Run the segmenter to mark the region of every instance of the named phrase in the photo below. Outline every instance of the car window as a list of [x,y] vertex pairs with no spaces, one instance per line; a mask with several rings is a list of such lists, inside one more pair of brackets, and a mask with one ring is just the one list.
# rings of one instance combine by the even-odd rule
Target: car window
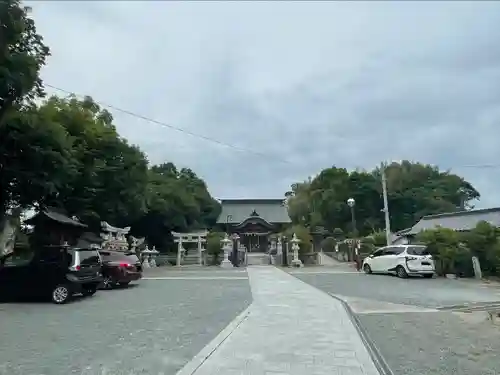
[[401,254],[404,250],[404,247],[392,246],[388,247],[387,247],[384,252],[384,255],[397,255]]
[[100,260],[99,253],[95,250],[88,249],[82,250],[84,249],[79,249],[78,252],[79,253],[80,265],[84,266],[85,265],[92,265],[100,262]]
[[419,256],[430,255],[430,253],[426,247],[424,246],[409,246],[407,249],[407,253],[410,255],[415,255]]
[[35,254],[31,251],[24,251],[22,252],[9,254],[5,259],[3,263],[4,268],[5,267],[13,267],[28,265],[33,258]]
[[383,248],[379,249],[372,253],[373,258],[374,257],[381,256],[385,249],[386,248]]

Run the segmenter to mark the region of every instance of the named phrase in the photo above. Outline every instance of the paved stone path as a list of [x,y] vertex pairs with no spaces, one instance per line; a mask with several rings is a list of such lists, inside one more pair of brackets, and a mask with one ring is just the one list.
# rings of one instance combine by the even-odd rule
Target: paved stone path
[[248,311],[243,314],[223,332],[196,357],[181,370],[178,375],[316,375],[375,375],[379,374],[357,331],[343,306],[340,302],[315,288],[274,267],[264,266],[248,268],[253,298],[253,302]]

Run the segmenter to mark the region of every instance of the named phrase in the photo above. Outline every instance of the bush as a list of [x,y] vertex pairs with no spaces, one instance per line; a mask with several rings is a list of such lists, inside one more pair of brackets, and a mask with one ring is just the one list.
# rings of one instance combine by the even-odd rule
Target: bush
[[337,241],[338,242],[339,242],[345,239],[345,235],[341,228],[334,228],[332,235]]
[[328,237],[321,241],[320,248],[325,252],[333,252],[335,251],[335,247],[337,243],[336,239],[332,237]]
[[386,235],[385,231],[378,231],[373,233],[369,236],[373,239],[373,246],[376,248],[383,247],[387,245]]
[[[299,244],[300,248],[299,252],[302,254],[306,254],[311,252],[312,244],[312,237],[307,228],[301,225],[296,225],[285,231],[285,234],[290,240],[295,233],[300,242]],[[289,250],[292,250],[290,244]]]
[[221,232],[209,232],[207,236],[206,249],[210,265],[215,265],[220,263],[220,259],[219,259],[222,248],[221,242],[225,235],[225,233]]

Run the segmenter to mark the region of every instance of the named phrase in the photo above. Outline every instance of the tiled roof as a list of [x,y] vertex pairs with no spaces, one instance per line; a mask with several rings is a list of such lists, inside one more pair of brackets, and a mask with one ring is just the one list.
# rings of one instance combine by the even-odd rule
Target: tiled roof
[[500,207],[496,208],[483,209],[455,212],[424,216],[417,224],[415,224],[407,234],[413,235],[418,233],[423,230],[429,229],[433,229],[439,226],[459,231],[464,231],[473,229],[479,221],[485,221],[495,226],[500,227]]
[[[62,224],[75,226],[85,228],[88,226],[67,216],[54,210],[50,209],[45,209],[38,214],[40,215],[44,215],[50,219]],[[35,222],[38,215],[37,215],[26,221],[27,225]]]
[[252,215],[254,211],[260,217],[270,223],[290,223],[291,221],[288,215],[288,212],[283,199],[228,199],[226,200],[221,200],[222,209],[217,222],[221,224],[228,222],[230,224],[239,224]]

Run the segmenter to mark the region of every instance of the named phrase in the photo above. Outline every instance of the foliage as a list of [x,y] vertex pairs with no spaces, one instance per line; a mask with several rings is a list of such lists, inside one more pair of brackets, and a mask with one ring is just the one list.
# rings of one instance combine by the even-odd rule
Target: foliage
[[483,272],[487,275],[496,275],[500,276],[500,229],[492,225],[485,221],[480,221],[472,231],[462,233],[462,240],[466,246],[474,255],[478,257]]
[[55,194],[69,183],[76,172],[73,162],[72,149],[72,141],[68,136],[63,125],[49,118],[36,107],[31,106],[10,116],[6,122],[0,126],[0,137],[2,141],[0,147],[0,185],[2,189],[0,199],[0,212],[4,213],[8,209],[19,206],[23,208],[29,207],[37,203],[45,197]]
[[334,228],[332,235],[337,241],[340,241],[345,239],[345,235],[341,228]]
[[[339,228],[346,232],[352,232],[351,215],[347,200],[352,197],[355,201],[355,210],[357,229],[362,236],[384,229],[383,203],[380,168],[370,171],[349,171],[335,166],[325,169],[313,179],[292,185],[289,201],[289,213],[294,224],[300,224],[305,226],[320,225],[326,228]],[[443,172],[434,166],[404,161],[400,163],[394,163],[386,167],[391,226],[395,232],[413,226],[423,215],[455,211],[475,199],[479,198],[479,194],[470,183],[460,177],[449,172]]]
[[207,236],[206,250],[208,255],[211,257],[209,261],[211,265],[216,265],[220,263],[220,259],[219,259],[222,248],[222,244],[221,242],[225,235],[223,232],[209,232]]
[[484,221],[483,221],[470,231],[466,232],[457,232],[450,229],[442,228],[431,229],[421,232],[416,238],[427,246],[436,261],[438,270],[440,274],[451,273],[455,273],[465,276],[473,276],[471,256],[477,256],[478,258],[484,275],[489,276],[493,275],[500,276],[500,233],[499,229]]
[[129,145],[127,141],[119,136],[110,113],[102,109],[89,97],[79,100],[73,96],[65,99],[51,97],[38,108],[39,116],[49,122],[60,125],[64,130],[70,146],[68,161],[73,172],[71,176],[66,176],[57,189],[40,200],[40,205],[61,206],[71,215],[75,215],[93,227],[97,227],[102,219],[118,226],[129,224],[131,220],[139,218],[145,211],[145,195],[147,184],[147,161],[145,155],[135,146]]
[[374,232],[369,236],[371,237],[373,241],[373,245],[376,247],[382,247],[387,245],[386,234],[384,230],[379,230]]
[[337,240],[333,237],[327,237],[321,242],[320,247],[324,252],[333,252],[335,251],[335,247],[337,243]]
[[[285,235],[291,240],[294,233],[300,241],[299,244],[300,248],[299,252],[302,254],[306,254],[311,252],[312,246],[312,237],[307,228],[301,225],[294,225],[285,231]],[[291,245],[290,243],[289,248],[291,252]]]
[[134,233],[147,237],[148,243],[153,244],[159,248],[167,248],[172,246],[172,239],[169,234],[172,230],[180,232],[212,228],[220,212],[220,205],[209,193],[205,183],[192,170],[185,168],[178,170],[173,163],[166,163],[149,168],[146,201],[147,213],[134,224],[133,229]]
[[373,237],[374,236],[368,236],[361,239],[360,253],[363,254],[371,254],[378,246],[375,245],[375,241]]
[[1,56],[0,75],[0,126],[2,126],[4,118],[11,109],[18,107],[23,103],[30,102],[43,95],[43,88],[39,73],[50,53],[48,48],[43,42],[43,38],[37,33],[34,21],[29,16],[30,8],[21,6],[20,0],[2,0],[0,4],[0,21],[1,29],[0,52]]

